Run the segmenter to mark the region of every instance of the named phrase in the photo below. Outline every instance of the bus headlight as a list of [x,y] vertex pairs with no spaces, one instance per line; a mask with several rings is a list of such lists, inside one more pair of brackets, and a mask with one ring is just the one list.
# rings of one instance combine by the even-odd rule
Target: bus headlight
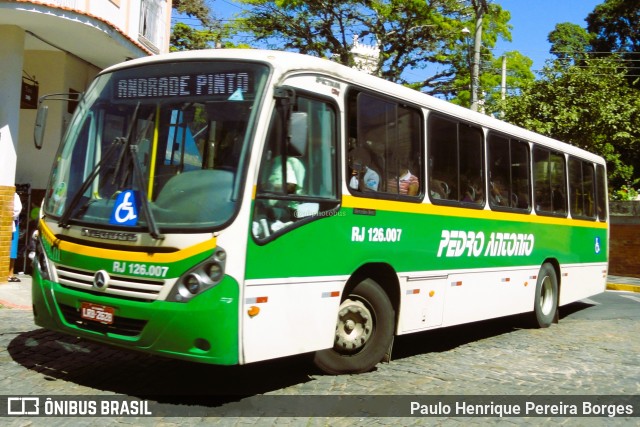
[[223,274],[223,267],[218,263],[212,263],[208,268],[208,276],[210,280],[214,282],[218,282],[222,276]]
[[226,253],[222,248],[217,248],[213,255],[190,270],[186,272],[179,278],[170,292],[167,301],[182,302],[187,302],[201,293],[217,285],[224,277],[226,258]]
[[33,267],[38,270],[42,279],[47,280],[51,280],[51,275],[50,271],[49,264],[42,242],[38,239],[36,246],[35,255],[33,259]]
[[185,282],[185,286],[188,291],[192,294],[197,294],[200,289],[201,285],[201,284],[200,280],[198,276],[194,274],[189,274],[186,279]]

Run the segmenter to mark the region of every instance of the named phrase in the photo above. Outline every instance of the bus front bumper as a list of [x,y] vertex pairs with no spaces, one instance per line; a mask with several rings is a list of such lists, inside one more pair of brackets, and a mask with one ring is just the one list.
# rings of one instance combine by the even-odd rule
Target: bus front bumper
[[[239,288],[236,281],[226,276],[218,285],[185,303],[159,301],[147,302],[133,301],[104,296],[99,296],[68,288],[42,278],[35,270],[32,283],[32,295],[35,323],[44,328],[117,346],[163,356],[204,363],[223,365],[233,365],[239,363],[238,326]],[[114,308],[113,323],[109,325],[82,319],[80,312],[83,302]]]

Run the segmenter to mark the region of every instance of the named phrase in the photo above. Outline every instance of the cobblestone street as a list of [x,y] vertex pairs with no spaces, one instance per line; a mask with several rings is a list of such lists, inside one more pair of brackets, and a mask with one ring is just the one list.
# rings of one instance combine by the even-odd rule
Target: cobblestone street
[[[181,408],[189,404],[201,410],[220,408],[261,395],[360,395],[434,395],[449,396],[472,395],[640,395],[640,314],[638,293],[607,292],[585,301],[562,308],[560,322],[547,329],[527,329],[522,318],[512,317],[400,337],[396,338],[392,363],[379,365],[375,371],[359,375],[331,376],[319,374],[307,357],[294,357],[243,366],[223,367],[201,365],[129,352],[43,330],[34,325],[30,310],[0,309],[0,395],[82,395],[89,396],[122,395],[147,399]],[[473,425],[487,424],[487,418],[410,418],[407,407],[407,418],[318,418],[306,417],[278,418],[278,422],[293,425],[412,425],[462,423]],[[637,425],[638,418],[493,418],[489,420],[502,424],[601,425]],[[133,418],[121,417],[118,422],[125,425],[194,425],[202,422],[202,418],[148,417]],[[271,425],[275,418],[218,418],[208,417],[206,423],[220,425]],[[8,425],[65,425],[64,418],[12,418]],[[83,425],[110,425],[113,420],[108,418],[85,418]]]

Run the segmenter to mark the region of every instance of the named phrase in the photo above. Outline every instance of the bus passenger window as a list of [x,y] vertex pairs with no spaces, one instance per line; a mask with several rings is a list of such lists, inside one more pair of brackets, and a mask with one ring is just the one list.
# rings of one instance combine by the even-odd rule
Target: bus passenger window
[[566,173],[565,160],[563,155],[540,147],[534,147],[534,183],[536,212],[540,214],[559,216],[566,216],[567,211],[566,184]]
[[595,219],[595,171],[592,163],[586,162],[570,156],[569,165],[569,179],[570,201],[570,211],[572,216],[578,218]]
[[483,153],[483,135],[480,128],[433,115],[429,119],[429,194],[434,203],[450,202],[470,207],[481,207],[485,201],[484,188]]
[[488,139],[489,171],[489,202],[492,209],[500,210],[509,209],[525,211],[530,211],[529,148],[528,143],[503,136],[491,132]]
[[347,175],[348,187],[357,195],[371,195],[372,191],[376,192],[376,196],[397,199],[403,197],[418,197],[422,192],[420,184],[423,166],[422,157],[422,119],[419,110],[400,104],[392,99],[386,99],[353,90],[348,97],[349,146],[347,153],[348,166]]
[[606,174],[605,167],[601,165],[596,165],[596,186],[597,208],[597,215],[599,221],[607,221],[607,199],[608,195],[607,190],[607,179]]

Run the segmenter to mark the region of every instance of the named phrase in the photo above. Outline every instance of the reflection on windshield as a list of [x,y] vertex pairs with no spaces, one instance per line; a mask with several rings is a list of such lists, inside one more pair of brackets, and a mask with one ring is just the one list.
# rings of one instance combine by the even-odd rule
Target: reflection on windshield
[[[221,225],[232,217],[236,209],[237,194],[247,152],[256,104],[268,73],[266,67],[247,64],[218,64],[186,63],[172,64],[171,73],[181,72],[176,78],[180,91],[171,96],[159,96],[160,90],[171,91],[171,78],[162,76],[165,65],[130,69],[102,76],[92,85],[72,122],[55,162],[45,204],[45,213],[60,218],[61,226],[75,221],[85,224],[120,226],[138,226],[152,230],[155,224],[163,230],[212,228]],[[217,75],[226,76],[219,90],[214,90]],[[120,214],[124,206],[131,211],[126,215]],[[243,79],[230,77],[241,74]],[[152,80],[154,91],[149,88]]]

